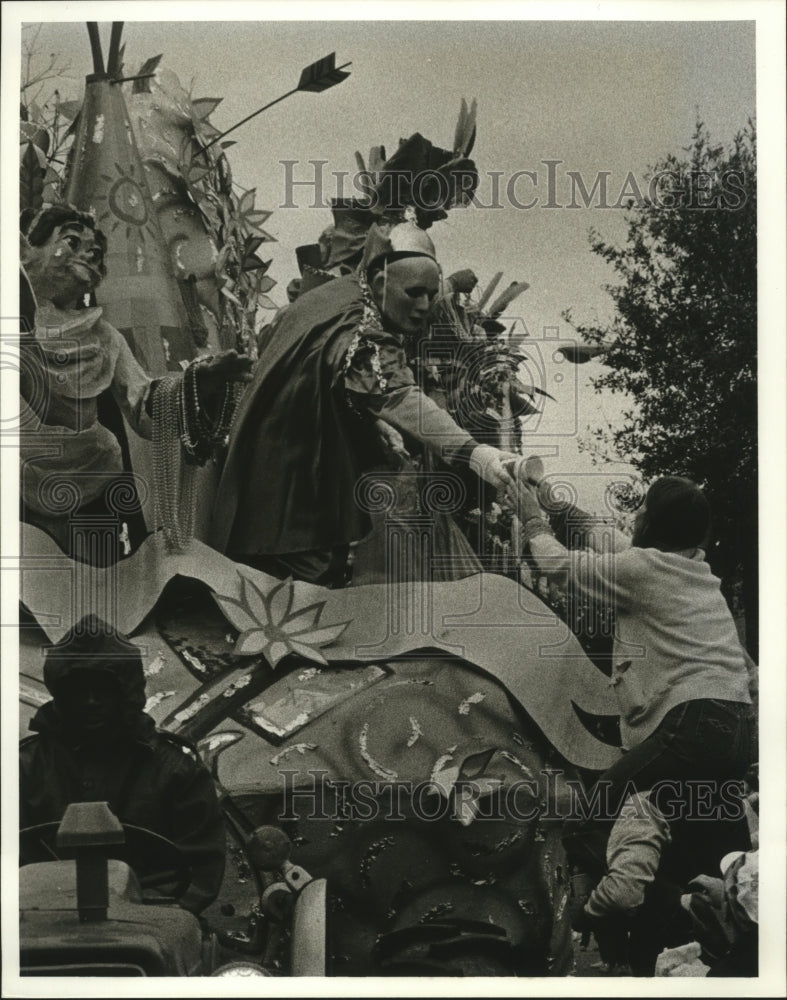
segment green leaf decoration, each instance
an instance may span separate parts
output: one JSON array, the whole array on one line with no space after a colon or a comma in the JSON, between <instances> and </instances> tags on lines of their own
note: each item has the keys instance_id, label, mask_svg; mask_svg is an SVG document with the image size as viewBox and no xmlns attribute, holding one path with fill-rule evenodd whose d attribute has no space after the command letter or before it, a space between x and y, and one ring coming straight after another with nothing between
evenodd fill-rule
<instances>
[{"instance_id":1,"label":"green leaf decoration","mask_svg":"<svg viewBox=\"0 0 787 1000\"><path fill-rule=\"evenodd\" d=\"M476 308L479 312L483 310L484 307L491 297L503 275L503 271L498 271L494 276L482 294Z\"/></svg>"},{"instance_id":2,"label":"green leaf decoration","mask_svg":"<svg viewBox=\"0 0 787 1000\"><path fill-rule=\"evenodd\" d=\"M244 193L238 202L237 211L239 215L243 215L247 212L252 210L254 206L254 202L257 189L253 188Z\"/></svg>"},{"instance_id":3,"label":"green leaf decoration","mask_svg":"<svg viewBox=\"0 0 787 1000\"><path fill-rule=\"evenodd\" d=\"M141 76L154 73L158 66L162 58L162 54L147 59L139 69L136 75ZM151 93L150 79L138 79L133 82L132 93Z\"/></svg>"},{"instance_id":4,"label":"green leaf decoration","mask_svg":"<svg viewBox=\"0 0 787 1000\"><path fill-rule=\"evenodd\" d=\"M30 123L24 120L20 124L20 143L24 144L28 142L32 142L39 129L37 125Z\"/></svg>"},{"instance_id":5,"label":"green leaf decoration","mask_svg":"<svg viewBox=\"0 0 787 1000\"><path fill-rule=\"evenodd\" d=\"M32 139L33 144L45 154L48 153L50 146L50 134L48 130L44 128L39 128L36 132Z\"/></svg>"},{"instance_id":6,"label":"green leaf decoration","mask_svg":"<svg viewBox=\"0 0 787 1000\"><path fill-rule=\"evenodd\" d=\"M63 101L58 104L58 114L67 120L73 121L79 113L83 102L74 100L72 101Z\"/></svg>"},{"instance_id":7,"label":"green leaf decoration","mask_svg":"<svg viewBox=\"0 0 787 1000\"><path fill-rule=\"evenodd\" d=\"M246 221L253 225L256 226L263 225L272 214L272 211L258 210L254 210L246 213Z\"/></svg>"},{"instance_id":8,"label":"green leaf decoration","mask_svg":"<svg viewBox=\"0 0 787 1000\"><path fill-rule=\"evenodd\" d=\"M26 146L21 158L20 169L20 211L27 209L39 210L43 203L44 178L46 169L46 163L42 166L39 157L43 155L39 149L30 141Z\"/></svg>"},{"instance_id":9,"label":"green leaf decoration","mask_svg":"<svg viewBox=\"0 0 787 1000\"><path fill-rule=\"evenodd\" d=\"M201 121L207 119L218 106L222 102L223 98L201 98L191 102L195 117Z\"/></svg>"}]
</instances>

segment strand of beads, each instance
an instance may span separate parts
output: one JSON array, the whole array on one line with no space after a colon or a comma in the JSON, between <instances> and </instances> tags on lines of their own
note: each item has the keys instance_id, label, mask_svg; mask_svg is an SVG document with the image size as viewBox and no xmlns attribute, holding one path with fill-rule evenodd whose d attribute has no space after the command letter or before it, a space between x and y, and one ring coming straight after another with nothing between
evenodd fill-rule
<instances>
[{"instance_id":1,"label":"strand of beads","mask_svg":"<svg viewBox=\"0 0 787 1000\"><path fill-rule=\"evenodd\" d=\"M363 302L363 314L346 354L343 367L343 374L347 373L351 367L358 352L363 349L371 349L370 365L375 378L380 388L384 392L387 386L387 380L382 370L378 343L366 338L366 331L372 328L382 329L382 320L380 312L372 296L365 274L361 271L358 276ZM351 394L347 391L346 396L349 409L358 416L362 416L356 409Z\"/></svg>"},{"instance_id":2,"label":"strand of beads","mask_svg":"<svg viewBox=\"0 0 787 1000\"><path fill-rule=\"evenodd\" d=\"M196 493L194 488L195 468L184 465L181 459L181 425L183 388L184 380L179 374L165 376L156 382L152 402L153 444L154 507L157 525L162 528L167 546L170 550L182 551L193 535Z\"/></svg>"},{"instance_id":3,"label":"strand of beads","mask_svg":"<svg viewBox=\"0 0 787 1000\"><path fill-rule=\"evenodd\" d=\"M226 383L219 413L215 420L211 420L200 403L197 380L197 371L212 359L205 356L192 362L184 371L180 401L181 441L188 463L203 465L212 455L215 447L226 443L239 396L237 384Z\"/></svg>"},{"instance_id":4,"label":"strand of beads","mask_svg":"<svg viewBox=\"0 0 787 1000\"><path fill-rule=\"evenodd\" d=\"M199 358L189 364L183 373L164 376L154 386L152 404L153 430L153 465L155 492L155 513L158 525L162 527L168 549L181 552L193 536L196 507L196 469L210 458L216 446L226 442L239 397L238 385L226 383L219 413L215 420L210 419L200 402L197 380L197 369L212 359Z\"/></svg>"}]
</instances>

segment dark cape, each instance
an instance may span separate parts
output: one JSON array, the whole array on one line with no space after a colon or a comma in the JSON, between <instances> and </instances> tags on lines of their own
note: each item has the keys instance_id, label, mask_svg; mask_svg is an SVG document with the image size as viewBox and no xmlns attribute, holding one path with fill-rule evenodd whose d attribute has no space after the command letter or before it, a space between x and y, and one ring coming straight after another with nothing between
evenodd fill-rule
<instances>
[{"instance_id":1,"label":"dark cape","mask_svg":"<svg viewBox=\"0 0 787 1000\"><path fill-rule=\"evenodd\" d=\"M355 413L347 403L342 375L344 360L363 315L362 294L356 278L349 276L329 281L290 304L270 333L252 379L242 398L232 430L226 460L217 492L211 526L210 543L217 549L232 556L293 553L316 549L327 549L361 539L371 528L368 516L352 502L355 484L363 470L379 458L374 445L373 418Z\"/></svg>"}]
</instances>

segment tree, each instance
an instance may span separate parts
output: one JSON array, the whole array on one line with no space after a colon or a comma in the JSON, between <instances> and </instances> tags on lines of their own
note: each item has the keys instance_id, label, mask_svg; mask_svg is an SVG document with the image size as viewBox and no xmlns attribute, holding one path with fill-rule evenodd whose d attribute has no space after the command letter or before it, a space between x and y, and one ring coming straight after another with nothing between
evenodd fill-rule
<instances>
[{"instance_id":1,"label":"tree","mask_svg":"<svg viewBox=\"0 0 787 1000\"><path fill-rule=\"evenodd\" d=\"M70 65L53 52L46 57L40 50L38 42L41 24L24 26L26 34L22 42L22 77L20 91L20 210L38 210L46 202L56 201L60 197L65 159L74 134L74 124L81 102L62 99L59 87L66 81L70 81Z\"/></svg>"},{"instance_id":2,"label":"tree","mask_svg":"<svg viewBox=\"0 0 787 1000\"><path fill-rule=\"evenodd\" d=\"M593 381L597 393L605 388L627 393L633 402L620 429L595 431L598 441L631 461L647 479L666 474L686 475L704 487L714 510L714 542L707 555L713 571L721 578L725 595L732 606L741 592L744 607L747 648L756 659L758 646L757 387L756 129L751 119L729 148L712 144L704 124L698 121L692 142L681 158L669 155L649 175L647 193L631 199L626 210L628 229L624 247L615 247L591 231L591 248L612 265L621 282L607 287L616 308L610 325L573 323L586 344L604 348L606 370Z\"/></svg>"}]
</instances>

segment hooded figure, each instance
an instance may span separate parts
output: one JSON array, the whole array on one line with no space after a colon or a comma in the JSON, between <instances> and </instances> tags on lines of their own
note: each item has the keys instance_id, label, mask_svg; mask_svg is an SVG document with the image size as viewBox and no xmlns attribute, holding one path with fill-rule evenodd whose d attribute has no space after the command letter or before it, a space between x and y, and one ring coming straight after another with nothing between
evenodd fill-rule
<instances>
[{"instance_id":1,"label":"hooded figure","mask_svg":"<svg viewBox=\"0 0 787 1000\"><path fill-rule=\"evenodd\" d=\"M193 748L171 734L157 730L152 718L145 712L145 681L140 649L95 616L83 619L45 653L44 682L53 698L39 709L29 725L37 734L20 743L20 828L59 821L71 802L104 800L122 823L145 828L173 841L192 868L192 880L180 904L197 913L217 897L223 876L225 857L225 829L213 781ZM145 858L134 861L138 872Z\"/></svg>"}]
</instances>

